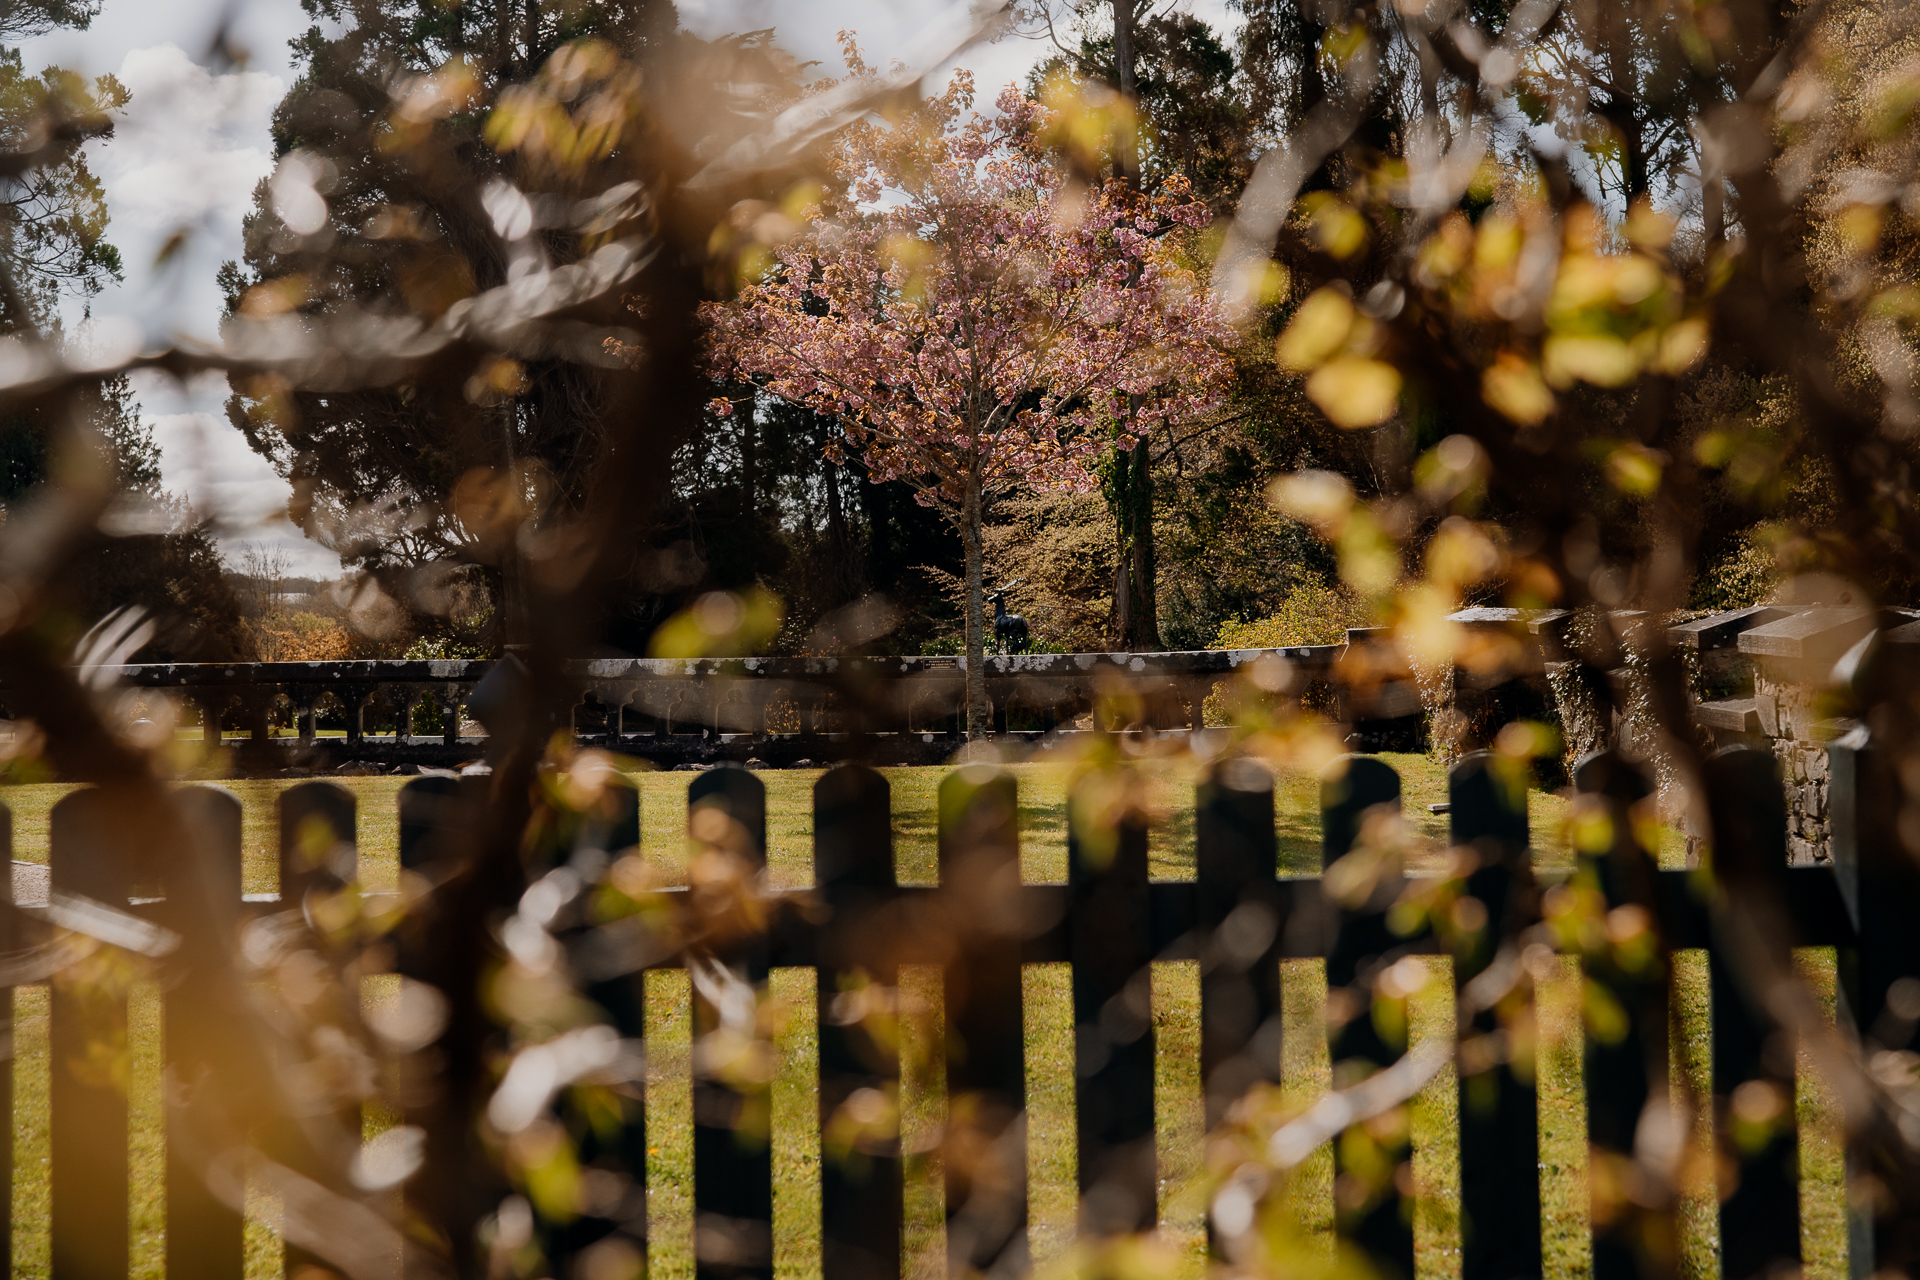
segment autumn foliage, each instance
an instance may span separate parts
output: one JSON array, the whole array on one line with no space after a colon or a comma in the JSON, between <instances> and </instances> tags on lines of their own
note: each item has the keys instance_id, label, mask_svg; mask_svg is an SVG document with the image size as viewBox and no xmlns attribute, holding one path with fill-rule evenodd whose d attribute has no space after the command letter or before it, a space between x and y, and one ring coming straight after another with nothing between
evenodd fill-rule
<instances>
[{"instance_id":1,"label":"autumn foliage","mask_svg":"<svg viewBox=\"0 0 1920 1280\"><path fill-rule=\"evenodd\" d=\"M1015 491L1085 491L1094 487L1092 460L1117 440L1126 448L1160 426L1200 419L1222 398L1228 371L1224 333L1193 256L1193 235L1211 217L1180 180L1144 195L1115 180L1081 184L1041 141L1060 126L1053 108L1008 88L991 114L972 114L973 82L962 73L944 93L886 120L862 122L840 138L828 183L799 194L765 269L730 301L706 305L714 372L842 419L848 444L876 479L903 480L959 523L967 552L967 654L976 684L983 651L981 517L994 500ZM980 729L985 693L970 695L969 724Z\"/></svg>"}]
</instances>

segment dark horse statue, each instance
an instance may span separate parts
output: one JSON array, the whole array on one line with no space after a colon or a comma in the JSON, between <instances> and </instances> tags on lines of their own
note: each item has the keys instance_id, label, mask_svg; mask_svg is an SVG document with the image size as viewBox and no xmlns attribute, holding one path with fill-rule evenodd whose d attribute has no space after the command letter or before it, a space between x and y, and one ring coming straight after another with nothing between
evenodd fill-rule
<instances>
[{"instance_id":1,"label":"dark horse statue","mask_svg":"<svg viewBox=\"0 0 1920 1280\"><path fill-rule=\"evenodd\" d=\"M993 627L995 638L1004 653L1024 653L1030 641L1029 627L1023 616L1008 613L1005 607L1005 594L1019 585L1021 580L1016 580L988 594L987 599L992 602L994 609Z\"/></svg>"}]
</instances>

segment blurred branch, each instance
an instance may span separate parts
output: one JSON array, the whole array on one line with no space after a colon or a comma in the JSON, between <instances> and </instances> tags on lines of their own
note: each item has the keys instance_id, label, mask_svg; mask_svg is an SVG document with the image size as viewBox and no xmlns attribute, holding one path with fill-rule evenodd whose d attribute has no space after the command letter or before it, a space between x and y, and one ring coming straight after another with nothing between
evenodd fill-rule
<instances>
[{"instance_id":1,"label":"blurred branch","mask_svg":"<svg viewBox=\"0 0 1920 1280\"><path fill-rule=\"evenodd\" d=\"M1388 1111L1412 1098L1453 1059L1456 1044L1451 1037L1427 1041L1405 1054L1391 1066L1346 1089L1326 1093L1304 1113L1275 1132L1268 1143L1268 1157L1275 1166L1284 1170L1298 1165L1346 1129Z\"/></svg>"},{"instance_id":2,"label":"blurred branch","mask_svg":"<svg viewBox=\"0 0 1920 1280\"><path fill-rule=\"evenodd\" d=\"M978 7L973 0L956 0L925 24L921 35L896 62L893 72L878 78L851 77L823 94L809 97L783 111L765 131L742 138L688 180L685 186L694 191L712 191L741 179L786 167L815 142L849 125L890 98L909 91L947 62L989 34L1011 9L1011 0Z\"/></svg>"}]
</instances>

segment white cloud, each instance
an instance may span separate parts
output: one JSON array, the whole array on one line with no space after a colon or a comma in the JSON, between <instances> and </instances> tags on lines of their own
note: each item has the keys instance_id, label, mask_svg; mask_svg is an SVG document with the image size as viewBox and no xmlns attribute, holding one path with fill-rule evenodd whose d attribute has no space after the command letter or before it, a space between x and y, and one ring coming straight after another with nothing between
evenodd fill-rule
<instances>
[{"instance_id":1,"label":"white cloud","mask_svg":"<svg viewBox=\"0 0 1920 1280\"><path fill-rule=\"evenodd\" d=\"M223 305L214 278L220 263L242 256L241 220L251 208L254 188L273 168L269 128L272 111L286 90L281 76L255 71L213 72L170 43L128 50L115 73L133 96L110 138L91 146L90 162L101 180L112 216L111 235L126 262L126 283L96 302L96 314L132 317L154 342L170 342L183 335L208 340L216 335ZM308 541L285 520L288 486L224 419L225 379L207 377L182 388L161 377L135 381L144 416L161 448L163 483L214 520L217 540L230 557L249 541L283 547L299 572L328 576L339 573L338 557ZM177 236L184 238L165 265L157 263L162 247Z\"/></svg>"},{"instance_id":2,"label":"white cloud","mask_svg":"<svg viewBox=\"0 0 1920 1280\"><path fill-rule=\"evenodd\" d=\"M221 262L241 255L240 221L251 205L253 189L274 167L267 125L286 84L277 76L259 72L212 73L175 45L168 44L128 52L116 74L133 96L116 123L114 136L92 146L90 161L102 180L112 215L112 235L128 265L128 281L111 303L141 320L156 339L184 333L210 339L217 331L222 303L213 277ZM156 262L163 247L177 235L186 239L165 266Z\"/></svg>"},{"instance_id":3,"label":"white cloud","mask_svg":"<svg viewBox=\"0 0 1920 1280\"><path fill-rule=\"evenodd\" d=\"M199 512L214 519L216 536L224 552L232 559L242 545L252 543L284 548L296 573L331 577L341 570L336 556L306 539L286 518L287 486L264 459L250 450L242 437L219 414L194 411L148 415L167 462L167 484L174 492L190 498Z\"/></svg>"}]
</instances>

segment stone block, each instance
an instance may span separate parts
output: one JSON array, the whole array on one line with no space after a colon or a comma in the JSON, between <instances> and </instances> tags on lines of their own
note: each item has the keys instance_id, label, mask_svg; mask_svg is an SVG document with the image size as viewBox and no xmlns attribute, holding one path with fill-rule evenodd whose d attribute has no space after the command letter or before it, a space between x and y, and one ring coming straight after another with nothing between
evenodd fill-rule
<instances>
[{"instance_id":1,"label":"stone block","mask_svg":"<svg viewBox=\"0 0 1920 1280\"><path fill-rule=\"evenodd\" d=\"M1692 648L1703 652L1735 646L1742 632L1780 620L1792 614L1793 609L1777 606L1757 606L1715 614L1667 628L1668 640L1677 647Z\"/></svg>"}]
</instances>

